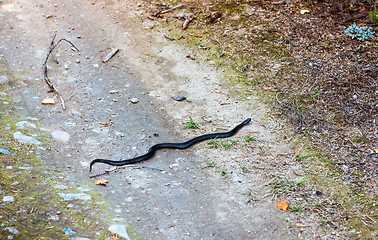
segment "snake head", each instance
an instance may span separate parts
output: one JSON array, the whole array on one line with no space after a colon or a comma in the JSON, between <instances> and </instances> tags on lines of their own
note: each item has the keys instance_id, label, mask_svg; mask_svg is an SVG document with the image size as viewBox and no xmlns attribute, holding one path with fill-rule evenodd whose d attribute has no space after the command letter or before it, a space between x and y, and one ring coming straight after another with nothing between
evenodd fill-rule
<instances>
[{"instance_id":1,"label":"snake head","mask_svg":"<svg viewBox=\"0 0 378 240\"><path fill-rule=\"evenodd\" d=\"M251 120L251 118L246 118L248 119L244 120L242 124L245 125L247 125Z\"/></svg>"}]
</instances>

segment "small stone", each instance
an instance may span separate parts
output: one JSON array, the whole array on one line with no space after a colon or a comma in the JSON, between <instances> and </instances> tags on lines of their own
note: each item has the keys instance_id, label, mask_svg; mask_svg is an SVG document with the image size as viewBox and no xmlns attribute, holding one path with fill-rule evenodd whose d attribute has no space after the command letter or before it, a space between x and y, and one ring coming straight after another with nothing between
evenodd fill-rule
<instances>
[{"instance_id":1,"label":"small stone","mask_svg":"<svg viewBox=\"0 0 378 240\"><path fill-rule=\"evenodd\" d=\"M7 227L3 229L6 230L7 230L12 233L15 234L19 233L19 232L16 228L12 227Z\"/></svg>"},{"instance_id":2,"label":"small stone","mask_svg":"<svg viewBox=\"0 0 378 240\"><path fill-rule=\"evenodd\" d=\"M116 133L115 131L115 136L121 138L125 137L124 136L124 134L122 133L117 131Z\"/></svg>"},{"instance_id":3,"label":"small stone","mask_svg":"<svg viewBox=\"0 0 378 240\"><path fill-rule=\"evenodd\" d=\"M76 59L76 63L80 63L80 59Z\"/></svg>"},{"instance_id":4,"label":"small stone","mask_svg":"<svg viewBox=\"0 0 378 240\"><path fill-rule=\"evenodd\" d=\"M73 231L68 227L66 229L65 227L62 231L67 235L76 235L77 233Z\"/></svg>"},{"instance_id":5,"label":"small stone","mask_svg":"<svg viewBox=\"0 0 378 240\"><path fill-rule=\"evenodd\" d=\"M14 201L14 197L12 196L4 196L3 198L3 202L13 202Z\"/></svg>"},{"instance_id":6,"label":"small stone","mask_svg":"<svg viewBox=\"0 0 378 240\"><path fill-rule=\"evenodd\" d=\"M130 240L130 237L129 237L127 232L126 225L122 224L114 224L112 225L107 229L111 232L118 235L119 236L124 238L128 240Z\"/></svg>"},{"instance_id":7,"label":"small stone","mask_svg":"<svg viewBox=\"0 0 378 240\"><path fill-rule=\"evenodd\" d=\"M184 96L175 96L171 98L174 100L177 101L182 101L188 99Z\"/></svg>"},{"instance_id":8,"label":"small stone","mask_svg":"<svg viewBox=\"0 0 378 240\"><path fill-rule=\"evenodd\" d=\"M18 167L18 169L25 170L31 170L34 168L32 167Z\"/></svg>"},{"instance_id":9,"label":"small stone","mask_svg":"<svg viewBox=\"0 0 378 240\"><path fill-rule=\"evenodd\" d=\"M29 127L36 128L36 125L27 121L22 121L18 122L15 124L18 129L24 129L25 127Z\"/></svg>"},{"instance_id":10,"label":"small stone","mask_svg":"<svg viewBox=\"0 0 378 240\"><path fill-rule=\"evenodd\" d=\"M46 98L48 99L44 99L42 102L43 105L55 105L55 100L54 99L50 99Z\"/></svg>"},{"instance_id":11,"label":"small stone","mask_svg":"<svg viewBox=\"0 0 378 240\"><path fill-rule=\"evenodd\" d=\"M70 136L67 132L61 131L53 131L51 134L53 138L59 141L66 143L69 141L70 137Z\"/></svg>"},{"instance_id":12,"label":"small stone","mask_svg":"<svg viewBox=\"0 0 378 240\"><path fill-rule=\"evenodd\" d=\"M135 104L139 102L140 101L136 98L132 98L131 101L131 102Z\"/></svg>"},{"instance_id":13,"label":"small stone","mask_svg":"<svg viewBox=\"0 0 378 240\"><path fill-rule=\"evenodd\" d=\"M3 75L4 76L0 76L0 85L6 84L10 82L10 80L7 76Z\"/></svg>"},{"instance_id":14,"label":"small stone","mask_svg":"<svg viewBox=\"0 0 378 240\"><path fill-rule=\"evenodd\" d=\"M69 68L67 64L64 64L63 68L66 70L68 70L68 68Z\"/></svg>"},{"instance_id":15,"label":"small stone","mask_svg":"<svg viewBox=\"0 0 378 240\"><path fill-rule=\"evenodd\" d=\"M118 90L112 90L108 93L113 94L118 93Z\"/></svg>"},{"instance_id":16,"label":"small stone","mask_svg":"<svg viewBox=\"0 0 378 240\"><path fill-rule=\"evenodd\" d=\"M87 201L87 200L91 200L91 196L87 194L82 193L78 194L68 193L70 194L58 193L58 195L59 195L65 200L75 200L77 199Z\"/></svg>"},{"instance_id":17,"label":"small stone","mask_svg":"<svg viewBox=\"0 0 378 240\"><path fill-rule=\"evenodd\" d=\"M7 149L1 148L0 149L0 154L4 154L9 155L10 153Z\"/></svg>"},{"instance_id":18,"label":"small stone","mask_svg":"<svg viewBox=\"0 0 378 240\"><path fill-rule=\"evenodd\" d=\"M54 188L64 190L69 188L65 185L56 185Z\"/></svg>"},{"instance_id":19,"label":"small stone","mask_svg":"<svg viewBox=\"0 0 378 240\"><path fill-rule=\"evenodd\" d=\"M31 144L40 145L41 143L41 142L32 137L27 136L20 132L15 132L13 135L14 139L19 142L27 144Z\"/></svg>"}]
</instances>

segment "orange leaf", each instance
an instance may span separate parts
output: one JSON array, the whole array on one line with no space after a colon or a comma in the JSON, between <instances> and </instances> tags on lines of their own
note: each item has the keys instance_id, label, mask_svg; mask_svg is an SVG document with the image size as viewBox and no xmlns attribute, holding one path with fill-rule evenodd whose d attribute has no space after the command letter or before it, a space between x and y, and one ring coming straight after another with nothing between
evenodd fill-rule
<instances>
[{"instance_id":1,"label":"orange leaf","mask_svg":"<svg viewBox=\"0 0 378 240\"><path fill-rule=\"evenodd\" d=\"M377 154L378 152L378 148L375 148L374 150Z\"/></svg>"},{"instance_id":2,"label":"orange leaf","mask_svg":"<svg viewBox=\"0 0 378 240\"><path fill-rule=\"evenodd\" d=\"M363 8L358 11L360 13L367 10L365 9L367 8Z\"/></svg>"},{"instance_id":3,"label":"orange leaf","mask_svg":"<svg viewBox=\"0 0 378 240\"><path fill-rule=\"evenodd\" d=\"M288 208L287 200L283 201L277 204L277 207L282 210L286 212Z\"/></svg>"},{"instance_id":4,"label":"orange leaf","mask_svg":"<svg viewBox=\"0 0 378 240\"><path fill-rule=\"evenodd\" d=\"M366 26L366 23L358 23L359 26Z\"/></svg>"},{"instance_id":5,"label":"orange leaf","mask_svg":"<svg viewBox=\"0 0 378 240\"><path fill-rule=\"evenodd\" d=\"M274 89L270 88L267 88L269 89L264 89L271 92L277 92L280 90L276 89L272 88Z\"/></svg>"},{"instance_id":6,"label":"orange leaf","mask_svg":"<svg viewBox=\"0 0 378 240\"><path fill-rule=\"evenodd\" d=\"M108 180L102 179L97 179L93 182L97 185L101 185L106 186L106 185L108 182Z\"/></svg>"}]
</instances>

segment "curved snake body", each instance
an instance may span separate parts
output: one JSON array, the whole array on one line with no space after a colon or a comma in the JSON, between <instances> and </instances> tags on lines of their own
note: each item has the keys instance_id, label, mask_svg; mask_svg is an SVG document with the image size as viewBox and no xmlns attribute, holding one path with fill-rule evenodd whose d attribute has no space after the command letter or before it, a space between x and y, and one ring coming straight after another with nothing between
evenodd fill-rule
<instances>
[{"instance_id":1,"label":"curved snake body","mask_svg":"<svg viewBox=\"0 0 378 240\"><path fill-rule=\"evenodd\" d=\"M174 149L185 149L205 140L217 138L225 138L230 137L237 133L241 128L248 124L252 120L249 118L238 125L229 132L217 133L208 134L199 136L185 142L181 143L162 143L154 145L150 147L147 153L143 155L130 159L117 161L105 159L94 159L90 164L90 172L95 163L103 163L115 166L121 166L125 165L132 164L150 159L154 156L157 150L165 148Z\"/></svg>"}]
</instances>

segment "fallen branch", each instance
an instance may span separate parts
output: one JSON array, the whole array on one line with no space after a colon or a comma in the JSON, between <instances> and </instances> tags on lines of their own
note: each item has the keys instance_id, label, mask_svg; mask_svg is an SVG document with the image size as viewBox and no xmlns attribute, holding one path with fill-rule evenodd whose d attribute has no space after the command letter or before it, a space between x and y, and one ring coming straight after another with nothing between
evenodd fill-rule
<instances>
[{"instance_id":1,"label":"fallen branch","mask_svg":"<svg viewBox=\"0 0 378 240\"><path fill-rule=\"evenodd\" d=\"M191 15L192 16L187 16L186 15L185 20L182 26L182 29L187 29L188 26L191 21L195 19L195 17Z\"/></svg>"},{"instance_id":2,"label":"fallen branch","mask_svg":"<svg viewBox=\"0 0 378 240\"><path fill-rule=\"evenodd\" d=\"M47 54L46 58L43 65L44 65L44 79L50 89L50 90L46 91L49 93L50 92L56 92L60 98L63 110L66 110L65 105L65 103L62 95L61 94L48 78L47 69L47 63L48 59L52 52L62 40L67 42L74 48L78 51L80 50L73 44L73 43L66 39L60 39L55 45L54 43L55 37L56 39L56 34L55 34L50 44L48 53Z\"/></svg>"},{"instance_id":3,"label":"fallen branch","mask_svg":"<svg viewBox=\"0 0 378 240\"><path fill-rule=\"evenodd\" d=\"M173 7L166 10L161 11L160 14L165 14L166 13L174 10L185 6L185 4L180 4L178 5Z\"/></svg>"},{"instance_id":4,"label":"fallen branch","mask_svg":"<svg viewBox=\"0 0 378 240\"><path fill-rule=\"evenodd\" d=\"M283 11L281 12L288 17L295 25L294 24L294 29L300 28L305 29L307 29L301 24L296 22L290 15Z\"/></svg>"},{"instance_id":5,"label":"fallen branch","mask_svg":"<svg viewBox=\"0 0 378 240\"><path fill-rule=\"evenodd\" d=\"M185 4L180 4L178 5L173 7L165 10L159 11L157 13L150 15L154 17L158 17L161 15L159 14L164 14L174 10L185 6Z\"/></svg>"}]
</instances>

